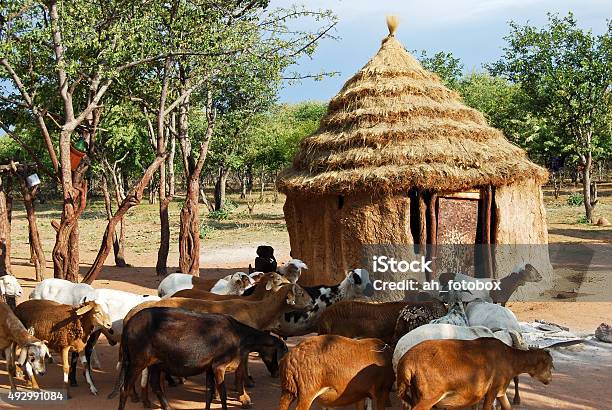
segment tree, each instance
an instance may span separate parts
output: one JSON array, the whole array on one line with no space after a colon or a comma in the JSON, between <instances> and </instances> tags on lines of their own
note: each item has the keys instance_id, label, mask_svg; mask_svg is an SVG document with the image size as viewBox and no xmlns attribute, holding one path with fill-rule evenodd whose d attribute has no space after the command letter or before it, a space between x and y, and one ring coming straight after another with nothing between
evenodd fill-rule
<instances>
[{"instance_id":1,"label":"tree","mask_svg":"<svg viewBox=\"0 0 612 410\"><path fill-rule=\"evenodd\" d=\"M425 50L422 50L418 59L426 70L430 71L436 74L440 77L447 87L453 89L457 89L458 83L462 76L463 65L458 57L457 59L451 52L445 52L441 51L436 53L432 56L429 56Z\"/></svg>"},{"instance_id":2,"label":"tree","mask_svg":"<svg viewBox=\"0 0 612 410\"><path fill-rule=\"evenodd\" d=\"M52 168L50 172L61 186L63 202L61 221L53 224L57 232L53 252L54 276L76 281L79 273L78 219L86 204L87 180L84 176L90 161L83 161L75 171L71 166L71 145L75 134L89 143L89 156L95 155L95 139L102 110L103 97L122 73L144 63L158 60L164 56L148 52L152 50L149 35L156 22L155 7L134 7L130 2L116 1L93 2L87 1L45 1L17 0L3 8L0 29L0 79L4 89L1 98L5 106L12 110L11 118L21 121L28 119L38 127L39 138L43 140ZM21 127L22 123L3 122L4 131Z\"/></svg>"},{"instance_id":3,"label":"tree","mask_svg":"<svg viewBox=\"0 0 612 410\"><path fill-rule=\"evenodd\" d=\"M602 152L610 137L608 121L612 105L610 82L612 75L612 21L608 21L607 32L597 36L591 32L580 29L572 13L562 18L550 14L548 25L543 29L511 23L511 33L505 38L508 44L504 49L505 54L499 61L489 67L493 74L506 76L509 80L519 85L527 97L530 111L542 118L554 129L554 133L562 142L566 150L577 156L581 167L585 213L587 220L592 221L594 208L597 203L596 188L591 182L593 159Z\"/></svg>"}]
</instances>

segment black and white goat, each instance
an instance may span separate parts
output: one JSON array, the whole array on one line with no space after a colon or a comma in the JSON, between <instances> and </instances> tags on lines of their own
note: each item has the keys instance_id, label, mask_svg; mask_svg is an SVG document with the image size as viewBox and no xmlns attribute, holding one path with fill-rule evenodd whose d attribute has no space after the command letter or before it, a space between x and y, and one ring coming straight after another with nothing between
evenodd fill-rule
<instances>
[{"instance_id":1,"label":"black and white goat","mask_svg":"<svg viewBox=\"0 0 612 410\"><path fill-rule=\"evenodd\" d=\"M344 280L338 284L330 286L326 285L322 285L304 288L312 298L314 307L306 312L290 312L283 314L274 328L273 332L283 337L300 336L313 332L317 330L317 321L319 316L326 308L335 303L344 300L350 300L364 296L368 297L373 295L374 289L369 277L368 271L364 269L354 269L348 272Z\"/></svg>"}]
</instances>

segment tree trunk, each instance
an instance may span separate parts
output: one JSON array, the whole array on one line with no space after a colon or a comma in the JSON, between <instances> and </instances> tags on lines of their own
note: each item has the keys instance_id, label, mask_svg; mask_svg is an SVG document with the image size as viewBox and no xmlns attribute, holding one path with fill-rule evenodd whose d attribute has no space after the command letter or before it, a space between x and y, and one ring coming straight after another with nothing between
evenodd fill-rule
<instances>
[{"instance_id":1,"label":"tree trunk","mask_svg":"<svg viewBox=\"0 0 612 410\"><path fill-rule=\"evenodd\" d=\"M199 276L200 239L200 234L199 230L200 226L199 205L198 201L199 191L199 175L190 177L188 184L186 198L181 212L180 219L179 248L179 266L182 273L190 274L195 276Z\"/></svg>"},{"instance_id":2,"label":"tree trunk","mask_svg":"<svg viewBox=\"0 0 612 410\"><path fill-rule=\"evenodd\" d=\"M91 284L97 277L112 247L116 224L121 220L130 208L139 204L144 193L145 188L157 170L164 161L165 156L158 156L152 164L147 169L141 178L128 193L115 214L108 222L97 257L82 281Z\"/></svg>"},{"instance_id":3,"label":"tree trunk","mask_svg":"<svg viewBox=\"0 0 612 410\"><path fill-rule=\"evenodd\" d=\"M225 203L226 188L227 176L227 170L224 166L220 166L219 168L217 180L215 186L215 210L221 210Z\"/></svg>"},{"instance_id":4,"label":"tree trunk","mask_svg":"<svg viewBox=\"0 0 612 410\"><path fill-rule=\"evenodd\" d=\"M589 223L593 223L593 211L596 204L597 200L592 198L591 191L591 179L592 157L592 153L589 151L582 159L583 164L582 174L583 194L585 210L585 215L586 219Z\"/></svg>"},{"instance_id":5,"label":"tree trunk","mask_svg":"<svg viewBox=\"0 0 612 410\"><path fill-rule=\"evenodd\" d=\"M52 255L54 263L54 277L69 280L75 282L78 280L78 276L74 276L75 270L70 265L74 263L74 257L78 258L78 249L68 250L72 240L78 240L78 236L70 238L78 219L86 206L87 184L85 180L77 189L77 193L71 193L71 197L64 200L64 210L59 224L57 221L51 222L56 231L56 241ZM71 198L74 197L74 202ZM78 275L78 268L76 272Z\"/></svg>"},{"instance_id":6,"label":"tree trunk","mask_svg":"<svg viewBox=\"0 0 612 410\"><path fill-rule=\"evenodd\" d=\"M118 236L116 231L113 237L113 246L115 261L115 265L118 267L126 267L127 265L125 261L124 254L123 238ZM102 175L101 180L101 186L103 193L107 217L107 221L109 221L113 218L112 205L112 200L109 192L108 185L108 181L105 175ZM121 225L121 231L123 231L123 217L119 222ZM121 203L119 196L116 196L117 204ZM115 187L116 195L118 195L118 189L119 188Z\"/></svg>"},{"instance_id":7,"label":"tree trunk","mask_svg":"<svg viewBox=\"0 0 612 410\"><path fill-rule=\"evenodd\" d=\"M11 274L11 260L10 253L11 245L9 212L6 195L2 182L0 177L0 276L3 276L7 274Z\"/></svg>"},{"instance_id":8,"label":"tree trunk","mask_svg":"<svg viewBox=\"0 0 612 410\"><path fill-rule=\"evenodd\" d=\"M30 189L27 185L25 179L21 179L21 190L26 211L26 215L28 220L30 249L31 251L31 262L35 265L36 279L39 282L43 280L46 268L46 261L37 225L34 203L37 187Z\"/></svg>"},{"instance_id":9,"label":"tree trunk","mask_svg":"<svg viewBox=\"0 0 612 410\"><path fill-rule=\"evenodd\" d=\"M160 168L160 177L158 190L159 202L160 230L160 242L156 267L156 271L157 275L167 275L167 262L169 250L170 232L168 207L172 198L166 195L166 174L165 163Z\"/></svg>"},{"instance_id":10,"label":"tree trunk","mask_svg":"<svg viewBox=\"0 0 612 410\"><path fill-rule=\"evenodd\" d=\"M260 199L263 199L264 195L265 183L265 169L263 165L261 166L260 177Z\"/></svg>"}]
</instances>

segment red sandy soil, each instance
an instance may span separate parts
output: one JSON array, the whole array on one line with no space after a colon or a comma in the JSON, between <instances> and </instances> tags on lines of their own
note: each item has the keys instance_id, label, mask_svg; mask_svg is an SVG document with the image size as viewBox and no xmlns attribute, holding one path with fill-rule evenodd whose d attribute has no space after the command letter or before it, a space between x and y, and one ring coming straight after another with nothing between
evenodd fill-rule
<instances>
[{"instance_id":1,"label":"red sandy soil","mask_svg":"<svg viewBox=\"0 0 612 410\"><path fill-rule=\"evenodd\" d=\"M521 409L612 409L612 395L608 392L612 381L612 354L608 354L605 358L588 360L564 360L557 362L552 385L545 386L525 375L521 377L521 392L523 405L515 407ZM516 303L509 305L521 320L545 319L568 327L573 331L583 334L590 333L603 321L612 322L612 302L538 302L534 303ZM95 371L94 378L100 393L97 397L90 395L86 382L79 372L79 386L72 389L73 399L59 403L39 403L7 404L0 402L0 408L29 408L104 409L116 408L118 399L109 400L105 397L111 390L116 378L117 347L110 347L102 337L97 350L103 368ZM106 267L100 279L93 284L97 287L105 287L143 293L155 294L159 280L154 273L155 255L140 256L128 255L128 261L138 267L123 269ZM260 361L252 357L252 371L257 386L249 390L255 409L276 410L280 395L279 380L271 378ZM203 377L193 377L184 385L166 389L174 409L189 409L204 408ZM210 259L205 267L214 266L205 270L204 277L220 276L238 270L244 270L251 260L252 250L235 249L230 252L234 257L224 256ZM27 296L35 285L32 268L23 260L15 260L14 274L20 279ZM62 384L62 372L57 360L39 381L43 388L60 389ZM4 363L0 363L0 391L7 392L8 384ZM229 408L240 408L236 393L229 390ZM140 404L128 403L127 409L142 408ZM279 249L277 254L287 258L287 249ZM401 409L397 399L393 397L393 409ZM300 338L290 339L289 345L299 342ZM176 255L171 255L170 262L176 263ZM24 382L19 379L20 389L24 389ZM218 409L221 405L217 401L212 408ZM508 396L513 397L512 382ZM229 385L233 384L233 376L229 376Z\"/></svg>"}]
</instances>

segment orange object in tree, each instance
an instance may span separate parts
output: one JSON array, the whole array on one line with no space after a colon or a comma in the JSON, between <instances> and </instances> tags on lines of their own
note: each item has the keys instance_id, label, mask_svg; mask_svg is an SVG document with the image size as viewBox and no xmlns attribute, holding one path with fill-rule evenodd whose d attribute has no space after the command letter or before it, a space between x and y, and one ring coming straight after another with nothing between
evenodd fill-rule
<instances>
[{"instance_id":1,"label":"orange object in tree","mask_svg":"<svg viewBox=\"0 0 612 410\"><path fill-rule=\"evenodd\" d=\"M79 165L82 159L86 154L86 153L87 152L78 150L74 145L70 145L70 151L71 171L75 171Z\"/></svg>"}]
</instances>

